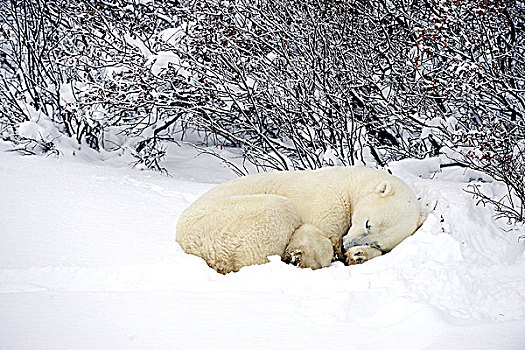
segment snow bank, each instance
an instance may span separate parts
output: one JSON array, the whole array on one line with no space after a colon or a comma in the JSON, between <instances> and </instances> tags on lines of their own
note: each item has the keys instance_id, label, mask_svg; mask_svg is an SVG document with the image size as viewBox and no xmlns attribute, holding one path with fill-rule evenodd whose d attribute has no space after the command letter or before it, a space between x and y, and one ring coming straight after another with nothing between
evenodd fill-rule
<instances>
[{"instance_id":1,"label":"snow bank","mask_svg":"<svg viewBox=\"0 0 525 350\"><path fill-rule=\"evenodd\" d=\"M60 158L23 157L2 151L8 148L0 144L0 238L0 349L67 349L78 348L101 349L203 349L280 349L284 348L319 349L326 348L397 349L522 349L525 345L525 242L518 242L517 236L525 234L524 227L512 227L493 221L490 208L476 207L468 194L463 191L465 178L454 169L441 172L434 159L423 162L407 161L390 165L392 172L410 183L430 209L429 217L419 231L388 254L361 265L349 266L336 262L326 269L313 271L286 265L276 256L266 265L244 267L241 271L223 276L216 273L199 258L184 254L174 240L176 220L184 208L215 184L234 177L211 157L195 155L190 149L182 148L172 154L166 163L172 176L130 169L126 157L87 162L65 155Z\"/></svg>"}]
</instances>

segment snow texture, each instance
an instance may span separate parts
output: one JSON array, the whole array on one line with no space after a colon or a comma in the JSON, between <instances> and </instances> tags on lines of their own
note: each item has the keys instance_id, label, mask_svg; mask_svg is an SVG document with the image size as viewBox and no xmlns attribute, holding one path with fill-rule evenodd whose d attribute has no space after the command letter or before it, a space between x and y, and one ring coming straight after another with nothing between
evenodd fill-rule
<instances>
[{"instance_id":1,"label":"snow texture","mask_svg":"<svg viewBox=\"0 0 525 350\"><path fill-rule=\"evenodd\" d=\"M285 264L274 256L268 264L243 268L237 273L219 275L199 258L185 254L174 240L176 219L186 207L215 184L235 176L210 156L196 156L190 147L175 148L166 163L172 177L130 168L126 156L100 161L95 153L80 153L74 158L64 154L59 158L25 157L6 152L8 145L0 144L0 349L314 349L525 349L525 242L517 240L525 229L493 221L490 208L476 207L473 199L462 190L471 176L451 167L441 173L434 160L391 163L390 170L411 185L427 204L428 218L420 230L403 242L390 253L361 265L345 266L337 261L328 268L314 271Z\"/></svg>"}]
</instances>

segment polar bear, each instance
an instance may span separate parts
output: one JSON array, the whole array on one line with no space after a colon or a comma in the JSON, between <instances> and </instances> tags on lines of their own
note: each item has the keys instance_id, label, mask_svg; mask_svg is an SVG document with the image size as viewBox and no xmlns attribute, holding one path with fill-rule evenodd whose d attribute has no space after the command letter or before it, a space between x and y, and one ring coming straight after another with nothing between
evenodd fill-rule
<instances>
[{"instance_id":1,"label":"polar bear","mask_svg":"<svg viewBox=\"0 0 525 350\"><path fill-rule=\"evenodd\" d=\"M269 262L267 256L275 255L302 267L316 269L329 266L334 255L334 247L342 242L347 262L351 264L364 262L391 250L408 236L412 235L422 222L419 202L410 188L401 180L383 171L362 167L328 167L316 170L271 172L245 176L219 185L207 192L182 213L177 224L176 239L185 252L204 258L209 266L221 273L237 271L244 266Z\"/></svg>"}]
</instances>

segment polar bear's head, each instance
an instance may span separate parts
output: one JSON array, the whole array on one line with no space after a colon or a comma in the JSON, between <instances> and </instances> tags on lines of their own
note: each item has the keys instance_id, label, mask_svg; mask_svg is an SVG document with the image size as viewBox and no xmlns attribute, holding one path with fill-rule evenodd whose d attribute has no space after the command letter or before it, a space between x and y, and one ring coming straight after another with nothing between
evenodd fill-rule
<instances>
[{"instance_id":1,"label":"polar bear's head","mask_svg":"<svg viewBox=\"0 0 525 350\"><path fill-rule=\"evenodd\" d=\"M357 246L369 246L383 252L388 252L403 240L414 233L424 220L421 216L420 204L412 191L405 183L395 177L391 177L378 183L372 184L362 191L354 203L351 219L351 226L343 240L343 246L345 251Z\"/></svg>"}]
</instances>

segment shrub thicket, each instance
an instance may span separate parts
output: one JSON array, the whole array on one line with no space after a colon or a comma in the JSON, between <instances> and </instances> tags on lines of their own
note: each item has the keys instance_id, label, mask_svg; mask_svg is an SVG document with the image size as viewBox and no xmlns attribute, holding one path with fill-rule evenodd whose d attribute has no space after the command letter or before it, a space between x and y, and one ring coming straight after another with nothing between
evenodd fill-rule
<instances>
[{"instance_id":1,"label":"shrub thicket","mask_svg":"<svg viewBox=\"0 0 525 350\"><path fill-rule=\"evenodd\" d=\"M381 166L390 161L410 157L421 158L446 154L452 163L479 170L508 185L507 197L496 200L483 194L476 186L471 189L481 200L492 202L503 216L519 220L524 219L525 79L525 5L518 1L392 0L305 1L283 0L224 0L150 1L130 0L104 1L22 0L0 2L0 138L11 141L23 153L59 153L55 142L63 135L97 150L113 151L126 147L134 152L138 163L161 170L166 143L182 139L187 131L198 131L201 144L241 148L245 158L260 169L306 169L338 164L350 165L372 161Z\"/></svg>"}]
</instances>

